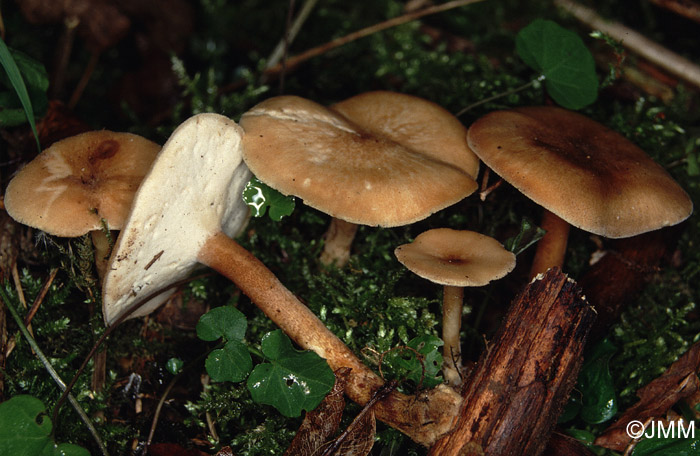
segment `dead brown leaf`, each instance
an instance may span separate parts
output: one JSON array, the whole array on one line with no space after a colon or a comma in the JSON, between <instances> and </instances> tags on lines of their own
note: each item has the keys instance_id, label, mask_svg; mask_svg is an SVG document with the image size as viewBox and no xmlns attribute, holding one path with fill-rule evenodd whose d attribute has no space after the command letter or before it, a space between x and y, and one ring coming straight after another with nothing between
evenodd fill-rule
<instances>
[{"instance_id":1,"label":"dead brown leaf","mask_svg":"<svg viewBox=\"0 0 700 456\"><path fill-rule=\"evenodd\" d=\"M651 418L660 418L665 416L670 408L677 402L698 392L700 388L700 382L696 373L700 367L700 341L692 346L689 350L670 366L664 374L638 390L637 394L640 399L635 405L630 408L613 424L601 435L595 441L596 445L608 448L617 451L624 451L632 439L626 433L626 427L629 422L635 420L645 422Z\"/></svg>"},{"instance_id":2,"label":"dead brown leaf","mask_svg":"<svg viewBox=\"0 0 700 456\"><path fill-rule=\"evenodd\" d=\"M331 391L316 409L307 413L299 429L292 442L284 454L288 456L308 456L315 455L324 444L337 431L345 405L344 394L347 377L351 369L347 368L341 368L335 371L336 381Z\"/></svg>"}]
</instances>

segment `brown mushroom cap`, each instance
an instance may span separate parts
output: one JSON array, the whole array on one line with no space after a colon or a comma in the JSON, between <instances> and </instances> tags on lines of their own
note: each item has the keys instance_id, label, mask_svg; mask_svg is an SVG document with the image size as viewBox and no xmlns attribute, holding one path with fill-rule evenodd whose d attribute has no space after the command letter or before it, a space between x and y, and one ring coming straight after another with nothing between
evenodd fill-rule
<instances>
[{"instance_id":1,"label":"brown mushroom cap","mask_svg":"<svg viewBox=\"0 0 700 456\"><path fill-rule=\"evenodd\" d=\"M484 163L528 197L576 227L610 238L628 237L679 223L692 213L693 204L689 197L663 168L652 160L638 147L618 133L580 114L556 107L527 107L510 110L493 112L477 120L468 130L468 144Z\"/></svg>"},{"instance_id":2,"label":"brown mushroom cap","mask_svg":"<svg viewBox=\"0 0 700 456\"><path fill-rule=\"evenodd\" d=\"M311 101L292 96L282 96L269 99L257 105L241 117L240 125L244 128L243 149L244 159L253 173L268 185L287 195L291 194L303 198L305 203L330 215L353 223L386 226L399 226L420 220L439 210L455 203L472 193L478 187L470 174L457 166L438 159L409 145L401 144L386 136L367 131L338 113ZM441 148L439 134L435 139L436 147Z\"/></svg>"},{"instance_id":3,"label":"brown mushroom cap","mask_svg":"<svg viewBox=\"0 0 700 456\"><path fill-rule=\"evenodd\" d=\"M412 243L398 246L394 252L399 262L416 274L435 283L450 286L483 286L494 280L502 278L514 268L516 263L515 256L512 252L508 251L495 239L475 232L441 228L427 231L418 235Z\"/></svg>"},{"instance_id":4,"label":"brown mushroom cap","mask_svg":"<svg viewBox=\"0 0 700 456\"><path fill-rule=\"evenodd\" d=\"M455 116L437 104L415 96L387 91L372 91L355 96L335 104L331 108L370 133L385 137L438 160L446 162L460 168L476 180L478 174L479 159L468 147L466 141L467 130Z\"/></svg>"},{"instance_id":5,"label":"brown mushroom cap","mask_svg":"<svg viewBox=\"0 0 700 456\"><path fill-rule=\"evenodd\" d=\"M106 220L110 229L120 229L126 218L135 192L159 150L159 145L137 135L103 130L83 133L57 142L45 150L19 172L8 185L5 195L5 205L8 212L17 221L58 236L74 237L102 228L101 219Z\"/></svg>"}]
</instances>

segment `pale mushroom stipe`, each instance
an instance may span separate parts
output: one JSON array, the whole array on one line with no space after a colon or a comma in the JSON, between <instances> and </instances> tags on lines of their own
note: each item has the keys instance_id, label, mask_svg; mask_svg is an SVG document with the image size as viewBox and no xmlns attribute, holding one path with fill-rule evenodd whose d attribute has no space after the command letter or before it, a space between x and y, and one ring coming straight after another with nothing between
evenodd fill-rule
<instances>
[{"instance_id":1,"label":"pale mushroom stipe","mask_svg":"<svg viewBox=\"0 0 700 456\"><path fill-rule=\"evenodd\" d=\"M415 274L430 281L444 286L443 297L443 352L444 364L443 375L452 386L461 385L461 347L459 335L461 327L463 300L463 288L484 286L494 280L500 279L512 271L516 263L515 255L505 249L496 239L475 232L440 228L424 232L417 236L412 243L402 245L396 248L394 253L399 262Z\"/></svg>"}]
</instances>

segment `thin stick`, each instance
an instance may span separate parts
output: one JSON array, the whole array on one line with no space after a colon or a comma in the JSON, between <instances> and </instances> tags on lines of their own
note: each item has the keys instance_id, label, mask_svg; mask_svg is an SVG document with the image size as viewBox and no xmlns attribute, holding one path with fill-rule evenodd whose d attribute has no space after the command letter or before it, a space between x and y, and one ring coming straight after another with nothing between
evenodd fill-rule
<instances>
[{"instance_id":1,"label":"thin stick","mask_svg":"<svg viewBox=\"0 0 700 456\"><path fill-rule=\"evenodd\" d=\"M537 82L540 82L544 80L544 76L542 75L537 78L530 81L522 85L501 93L492 96L481 100L470 105L464 108L454 115L457 117L461 116L468 111L478 106L489 102L499 98L507 96L525 89L533 85Z\"/></svg>"},{"instance_id":2,"label":"thin stick","mask_svg":"<svg viewBox=\"0 0 700 456\"><path fill-rule=\"evenodd\" d=\"M266 70L277 65L283 57L286 62L287 53L289 47L294 40L313 9L319 0L307 0L304 4L283 38L277 45L267 60ZM290 7L290 15L293 8ZM282 65L286 67L286 63Z\"/></svg>"},{"instance_id":3,"label":"thin stick","mask_svg":"<svg viewBox=\"0 0 700 456\"><path fill-rule=\"evenodd\" d=\"M82 95L97 65L99 59L100 53L98 52L93 52L82 75L71 96L67 105L70 110L74 109Z\"/></svg>"},{"instance_id":4,"label":"thin stick","mask_svg":"<svg viewBox=\"0 0 700 456\"><path fill-rule=\"evenodd\" d=\"M58 270L59 269L55 268L51 270L48 278L45 281L39 293L35 299L28 313L25 318L24 322L25 326L29 327L33 318L38 310L46 295L51 285L57 274Z\"/></svg>"},{"instance_id":5,"label":"thin stick","mask_svg":"<svg viewBox=\"0 0 700 456\"><path fill-rule=\"evenodd\" d=\"M40 361L58 386L67 396L69 401L89 430L103 455L110 456L107 450L92 422L75 398L67 389L66 385L62 380L27 329L23 322L21 317L11 304L9 298L0 287L0 297L8 310L15 320L21 332ZM54 423L57 423L54 417Z\"/></svg>"},{"instance_id":6,"label":"thin stick","mask_svg":"<svg viewBox=\"0 0 700 456\"><path fill-rule=\"evenodd\" d=\"M554 0L556 5L573 15L577 19L590 27L601 31L617 41L621 41L622 45L677 77L700 88L700 67L692 62L651 40L637 32L619 23L605 20L594 11L571 0Z\"/></svg>"},{"instance_id":7,"label":"thin stick","mask_svg":"<svg viewBox=\"0 0 700 456\"><path fill-rule=\"evenodd\" d=\"M447 11L452 9L471 4L480 2L485 0L456 0L439 5L429 7L419 11L411 12L371 26L349 34L308 50L285 61L285 70L289 70L305 61L351 42L384 30L413 21L425 16ZM264 75L269 76L277 76L282 70L282 65L279 63L264 70ZM238 88L245 81L239 80L219 89L221 93L229 92Z\"/></svg>"}]
</instances>

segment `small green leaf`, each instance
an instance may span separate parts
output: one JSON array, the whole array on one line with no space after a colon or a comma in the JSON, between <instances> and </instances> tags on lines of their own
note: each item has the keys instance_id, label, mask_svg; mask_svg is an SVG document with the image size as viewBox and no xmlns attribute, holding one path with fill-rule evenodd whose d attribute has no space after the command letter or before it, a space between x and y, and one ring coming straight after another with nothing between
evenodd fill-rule
<instances>
[{"instance_id":1,"label":"small green leaf","mask_svg":"<svg viewBox=\"0 0 700 456\"><path fill-rule=\"evenodd\" d=\"M410 340L407 344L408 350L393 350L384 360L390 364L397 372L398 375L412 381L416 384L420 384L426 387L432 387L442 383L442 377L437 375L442 368L443 358L439 348L445 343L438 336L427 335L423 335ZM421 355L420 360L418 355Z\"/></svg>"},{"instance_id":2,"label":"small green leaf","mask_svg":"<svg viewBox=\"0 0 700 456\"><path fill-rule=\"evenodd\" d=\"M41 150L34 117L34 112L30 96L19 68L14 58L12 53L3 40L0 37L0 64L4 69L10 84L16 93L25 112L26 116L36 140L37 148Z\"/></svg>"},{"instance_id":3,"label":"small green leaf","mask_svg":"<svg viewBox=\"0 0 700 456\"><path fill-rule=\"evenodd\" d=\"M176 375L181 371L184 364L184 363L181 359L177 358L170 358L166 363L166 368L171 374Z\"/></svg>"},{"instance_id":4,"label":"small green leaf","mask_svg":"<svg viewBox=\"0 0 700 456\"><path fill-rule=\"evenodd\" d=\"M316 407L331 389L335 381L335 376L325 360L312 352L303 352L294 349L288 337L280 330L276 330L264 335L261 344L262 352L271 362L257 365L248 379L247 385L255 402L271 405L278 409L283 415L290 417L296 417L300 415L302 410L311 410Z\"/></svg>"},{"instance_id":5,"label":"small green leaf","mask_svg":"<svg viewBox=\"0 0 700 456\"><path fill-rule=\"evenodd\" d=\"M49 417L45 415L45 406L39 399L28 395L18 395L0 404L0 455L27 456L45 455L56 456L62 455L71 456L89 456L89 452L79 446L68 444L57 445L51 438L52 423Z\"/></svg>"},{"instance_id":6,"label":"small green leaf","mask_svg":"<svg viewBox=\"0 0 700 456\"><path fill-rule=\"evenodd\" d=\"M617 399L609 364L610 359L617 350L610 340L606 338L596 344L586 356L578 378L578 387L582 395L582 405L580 415L583 420L590 424L596 424L604 422L613 417L617 411Z\"/></svg>"},{"instance_id":7,"label":"small green leaf","mask_svg":"<svg viewBox=\"0 0 700 456\"><path fill-rule=\"evenodd\" d=\"M247 183L243 193L243 198L245 202L251 209L254 216L261 217L269 210L268 214L271 219L275 221L280 221L282 217L290 215L293 211L295 206L295 201L293 196L285 196L254 177Z\"/></svg>"},{"instance_id":8,"label":"small green leaf","mask_svg":"<svg viewBox=\"0 0 700 456\"><path fill-rule=\"evenodd\" d=\"M579 109L592 103L596 100L598 91L598 81L595 69L595 63L591 54L579 36L549 20L537 19L521 30L516 37L516 52L526 64L544 76L546 89L550 96L560 105L569 109Z\"/></svg>"},{"instance_id":9,"label":"small green leaf","mask_svg":"<svg viewBox=\"0 0 700 456\"><path fill-rule=\"evenodd\" d=\"M244 340L247 325L247 321L244 315L234 307L228 306L221 306L213 309L201 316L196 326L197 337L205 341L215 341L222 337L228 340Z\"/></svg>"},{"instance_id":10,"label":"small green leaf","mask_svg":"<svg viewBox=\"0 0 700 456\"><path fill-rule=\"evenodd\" d=\"M694 433L686 438L650 438L644 439L637 443L632 453L632 456L692 456L697 455L700 448L700 434L696 437ZM686 431L690 424L686 423Z\"/></svg>"},{"instance_id":11,"label":"small green leaf","mask_svg":"<svg viewBox=\"0 0 700 456\"><path fill-rule=\"evenodd\" d=\"M504 243L505 248L517 256L539 240L543 238L546 233L545 230L535 225L530 221L525 218L521 220L520 230L518 234L513 237L507 239Z\"/></svg>"},{"instance_id":12,"label":"small green leaf","mask_svg":"<svg viewBox=\"0 0 700 456\"><path fill-rule=\"evenodd\" d=\"M230 340L223 348L214 350L210 353L205 362L206 370L212 381L221 382L226 381L239 382L245 379L252 369L252 359L246 345L237 340Z\"/></svg>"}]
</instances>

